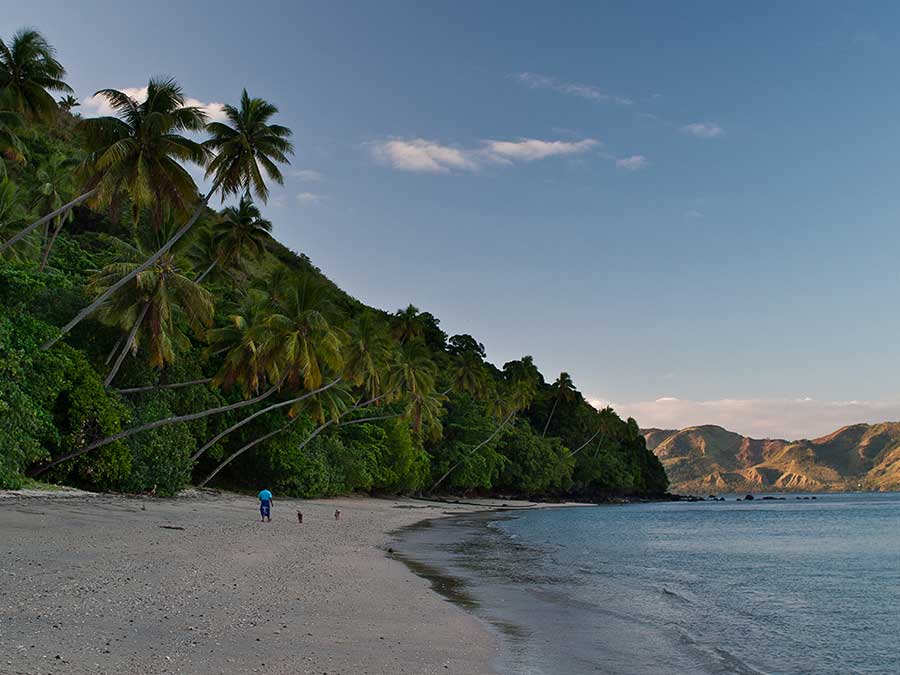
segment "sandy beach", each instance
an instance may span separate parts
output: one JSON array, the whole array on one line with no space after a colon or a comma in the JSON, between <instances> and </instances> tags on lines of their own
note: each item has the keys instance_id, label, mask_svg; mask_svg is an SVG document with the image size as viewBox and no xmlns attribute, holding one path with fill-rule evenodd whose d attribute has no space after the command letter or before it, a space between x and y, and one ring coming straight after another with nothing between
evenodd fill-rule
<instances>
[{"instance_id":1,"label":"sandy beach","mask_svg":"<svg viewBox=\"0 0 900 675\"><path fill-rule=\"evenodd\" d=\"M478 506L431 504L417 501L358 498L313 501L275 500L273 523L260 523L256 499L244 495L192 493L172 499L130 498L105 495L5 495L0 500L0 673L99 673L120 674L269 673L368 674L489 673L498 646L491 632L477 619L442 598L402 563L385 554L395 529L426 519L484 509ZM304 524L297 523L296 510L303 511ZM337 507L343 514L338 522L332 514Z\"/></svg>"}]
</instances>

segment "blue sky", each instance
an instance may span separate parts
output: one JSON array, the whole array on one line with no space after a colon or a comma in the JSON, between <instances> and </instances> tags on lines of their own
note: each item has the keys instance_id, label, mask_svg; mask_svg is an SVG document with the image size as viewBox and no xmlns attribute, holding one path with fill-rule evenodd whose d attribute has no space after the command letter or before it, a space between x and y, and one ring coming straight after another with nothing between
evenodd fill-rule
<instances>
[{"instance_id":1,"label":"blue sky","mask_svg":"<svg viewBox=\"0 0 900 675\"><path fill-rule=\"evenodd\" d=\"M531 353L548 379L567 369L584 395L635 415L642 425L682 426L713 421L756 436L814 436L849 422L899 418L898 313L900 95L897 82L899 7L892 3L480 3L203 3L43 2L4 2L4 31L34 25L55 44L80 99L102 87L140 88L152 74L171 74L201 103L235 102L243 87L280 105L282 122L294 129L298 153L266 209L279 239L307 255L342 287L369 304L391 310L413 303L439 317L446 332L475 334L496 364Z\"/></svg>"}]
</instances>

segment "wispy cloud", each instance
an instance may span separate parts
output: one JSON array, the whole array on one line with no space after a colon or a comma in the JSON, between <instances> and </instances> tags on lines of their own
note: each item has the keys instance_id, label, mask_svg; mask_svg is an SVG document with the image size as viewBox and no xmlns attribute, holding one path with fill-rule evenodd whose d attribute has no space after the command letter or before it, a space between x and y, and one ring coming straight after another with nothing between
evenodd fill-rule
<instances>
[{"instance_id":1,"label":"wispy cloud","mask_svg":"<svg viewBox=\"0 0 900 675\"><path fill-rule=\"evenodd\" d=\"M684 214L685 219L693 220L700 219L704 218L704 213L696 209L688 209Z\"/></svg>"},{"instance_id":2,"label":"wispy cloud","mask_svg":"<svg viewBox=\"0 0 900 675\"><path fill-rule=\"evenodd\" d=\"M106 98L101 95L94 95L81 100L81 114L87 117L94 116L108 116L116 114ZM198 107L205 112L210 121L224 121L226 118L222 102L205 102L189 97L184 100L186 106ZM143 102L147 97L148 87L121 88L119 90L139 102Z\"/></svg>"},{"instance_id":3,"label":"wispy cloud","mask_svg":"<svg viewBox=\"0 0 900 675\"><path fill-rule=\"evenodd\" d=\"M585 153L600 145L598 140L588 139L577 141L549 141L525 138L511 141L491 140L482 141L480 147L466 148L447 145L436 141L419 138L378 141L370 144L372 155L378 161L397 170L425 173L447 173L463 171L476 171L488 165L509 165L551 158Z\"/></svg>"},{"instance_id":4,"label":"wispy cloud","mask_svg":"<svg viewBox=\"0 0 900 675\"><path fill-rule=\"evenodd\" d=\"M292 175L303 182L318 182L322 180L324 176L319 172L314 170L307 169L303 170L297 170L292 172Z\"/></svg>"},{"instance_id":5,"label":"wispy cloud","mask_svg":"<svg viewBox=\"0 0 900 675\"><path fill-rule=\"evenodd\" d=\"M594 85L564 81L548 76L531 72L521 72L511 76L523 85L536 89L547 89L561 93L599 102L610 102L621 105L633 105L632 99L610 93Z\"/></svg>"},{"instance_id":6,"label":"wispy cloud","mask_svg":"<svg viewBox=\"0 0 900 675\"><path fill-rule=\"evenodd\" d=\"M646 168L649 164L648 160L642 155L631 155L633 156L617 159L616 162L616 167L628 171L637 171Z\"/></svg>"},{"instance_id":7,"label":"wispy cloud","mask_svg":"<svg viewBox=\"0 0 900 675\"><path fill-rule=\"evenodd\" d=\"M724 136L725 130L717 124L710 122L698 122L682 126L679 130L683 133L697 138L708 139Z\"/></svg>"},{"instance_id":8,"label":"wispy cloud","mask_svg":"<svg viewBox=\"0 0 900 675\"><path fill-rule=\"evenodd\" d=\"M319 203L323 201L327 198L325 195L309 192L301 192L297 194L296 199L301 206L307 206Z\"/></svg>"},{"instance_id":9,"label":"wispy cloud","mask_svg":"<svg viewBox=\"0 0 900 675\"><path fill-rule=\"evenodd\" d=\"M848 424L864 422L872 423L900 419L900 401L874 400L827 401L804 397L793 399L721 399L701 401L665 396L655 400L630 403L618 403L595 399L590 402L599 408L609 404L623 417L634 417L643 428L652 427L671 429L707 424L715 424L736 432L758 438L782 438L790 440L820 437Z\"/></svg>"}]
</instances>

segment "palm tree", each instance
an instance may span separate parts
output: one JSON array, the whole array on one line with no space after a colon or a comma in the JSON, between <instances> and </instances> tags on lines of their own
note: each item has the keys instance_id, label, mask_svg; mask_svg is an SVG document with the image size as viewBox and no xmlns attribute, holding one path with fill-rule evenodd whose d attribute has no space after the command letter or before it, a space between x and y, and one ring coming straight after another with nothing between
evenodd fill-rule
<instances>
[{"instance_id":1,"label":"palm tree","mask_svg":"<svg viewBox=\"0 0 900 675\"><path fill-rule=\"evenodd\" d=\"M197 198L197 187L190 175L178 162L187 161L204 164L208 155L202 145L186 137L181 133L202 130L205 114L198 108L184 105L185 99L181 88L173 79L150 79L147 99L140 103L121 91L108 89L96 92L108 100L118 116L85 119L79 124L88 154L77 170L83 180L84 192L66 204L39 219L0 246L0 252L31 231L64 214L82 202L92 198L99 204L109 204L115 212L125 197L133 203L135 224L141 208L151 208L158 224L165 209L173 207L182 209ZM115 286L91 305L91 313L121 286ZM78 322L72 322L63 332L67 332ZM122 280L122 285L129 282L131 278Z\"/></svg>"},{"instance_id":2,"label":"palm tree","mask_svg":"<svg viewBox=\"0 0 900 675\"><path fill-rule=\"evenodd\" d=\"M268 191L263 174L279 184L283 184L283 177L275 162L288 163L287 155L293 153L293 146L288 139L292 132L286 127L269 124L271 117L278 112L277 107L261 99L249 97L244 89L239 109L229 105L223 106L229 124L214 122L206 125L211 138L205 142L206 149L216 152L216 157L208 164L207 177L213 177L213 184L209 192L199 200L192 216L177 233L140 267L108 289L104 296L99 297L62 328L58 336L41 346L47 349L98 308L111 294L130 281L130 277L148 267L191 228L203 212L210 198L218 192L222 198L251 191L263 202L267 201Z\"/></svg>"},{"instance_id":3,"label":"palm tree","mask_svg":"<svg viewBox=\"0 0 900 675\"><path fill-rule=\"evenodd\" d=\"M55 57L55 50L39 32L28 28L23 28L14 34L9 45L0 38L0 99L5 106L23 114L32 119L50 120L57 109L53 96L47 92L54 91L72 93L72 89L63 80L66 73L65 69Z\"/></svg>"},{"instance_id":4,"label":"palm tree","mask_svg":"<svg viewBox=\"0 0 900 675\"><path fill-rule=\"evenodd\" d=\"M249 194L243 194L237 207L227 207L222 213L222 220L211 228L217 256L197 280L202 281L220 261L226 261L242 269L250 258L258 259L265 250L265 245L271 238L272 223L262 218L260 210L253 202Z\"/></svg>"},{"instance_id":5,"label":"palm tree","mask_svg":"<svg viewBox=\"0 0 900 675\"><path fill-rule=\"evenodd\" d=\"M330 321L334 311L325 285L307 274L280 290L266 310L267 314L259 323L257 329L240 327L219 335L232 341L233 346L226 357L222 372L216 378L227 383L228 378L255 368L257 373L264 370L271 381L286 384L294 390L304 392L287 400L271 404L238 421L205 443L193 456L194 461L210 447L229 434L261 415L288 406L294 406L316 394L327 391L344 381L343 375L334 376L324 385L323 370L340 373L344 365L342 350L347 335ZM256 364L244 366L245 370L239 370L241 362Z\"/></svg>"},{"instance_id":6,"label":"palm tree","mask_svg":"<svg viewBox=\"0 0 900 675\"><path fill-rule=\"evenodd\" d=\"M356 317L350 331L350 337L346 345L344 357L345 365L345 376L355 385L363 388L369 396L375 397L383 390L391 344L385 323L373 311L366 309Z\"/></svg>"},{"instance_id":7,"label":"palm tree","mask_svg":"<svg viewBox=\"0 0 900 675\"><path fill-rule=\"evenodd\" d=\"M263 361L263 348L266 335L265 324L269 315L269 297L265 292L255 289L251 289L245 292L240 304L233 313L228 315L228 323L224 326L207 331L206 335L209 346L206 351L207 356L225 354L222 366L213 379L213 384L222 387L227 391L236 384L240 386L246 399L259 392L260 384L265 381L265 365Z\"/></svg>"},{"instance_id":8,"label":"palm tree","mask_svg":"<svg viewBox=\"0 0 900 675\"><path fill-rule=\"evenodd\" d=\"M77 98L71 95L67 95L61 98L56 102L60 109L69 114L75 107L79 107L81 105Z\"/></svg>"},{"instance_id":9,"label":"palm tree","mask_svg":"<svg viewBox=\"0 0 900 675\"><path fill-rule=\"evenodd\" d=\"M454 359L450 372L452 387L455 391L466 392L478 398L483 398L487 393L488 389L486 372L482 361L475 353L467 352Z\"/></svg>"},{"instance_id":10,"label":"palm tree","mask_svg":"<svg viewBox=\"0 0 900 675\"><path fill-rule=\"evenodd\" d=\"M396 311L394 315L393 335L396 340L403 343L422 337L424 330L420 315L420 310L410 303L405 309Z\"/></svg>"},{"instance_id":11,"label":"palm tree","mask_svg":"<svg viewBox=\"0 0 900 675\"><path fill-rule=\"evenodd\" d=\"M285 376L289 384L296 389L302 386L308 390L321 386L323 369L327 368L334 372L341 372L343 365L342 347L346 339L346 333L335 325L332 320L336 313L326 285L308 273L279 291L273 299L273 313L265 323L270 332L265 348L267 362L278 377Z\"/></svg>"},{"instance_id":12,"label":"palm tree","mask_svg":"<svg viewBox=\"0 0 900 675\"><path fill-rule=\"evenodd\" d=\"M72 189L72 179L71 168L76 165L77 160L58 153L53 155L37 169L36 176L38 198L34 206L40 212L55 211L70 198ZM43 272L47 264L52 248L64 222L71 221L74 215L74 211L70 211L65 215L60 215L55 218L55 226L52 231L45 232L44 251L38 272Z\"/></svg>"},{"instance_id":13,"label":"palm tree","mask_svg":"<svg viewBox=\"0 0 900 675\"><path fill-rule=\"evenodd\" d=\"M553 406L544 427L541 438L545 437L556 409L561 400L568 402L576 400L577 393L570 375L563 371L552 386L556 393Z\"/></svg>"},{"instance_id":14,"label":"palm tree","mask_svg":"<svg viewBox=\"0 0 900 675\"><path fill-rule=\"evenodd\" d=\"M198 189L193 179L180 162L188 161L203 166L209 155L201 144L187 137L182 133L203 131L206 120L206 114L198 107L185 105L185 96L182 88L173 78L152 78L148 83L146 100L139 102L124 92L113 89L102 89L95 94L104 97L116 115L85 119L79 125L90 153L80 170L88 188L100 187L97 202L110 205L115 214L124 199L128 198L132 207L132 221L137 224L141 210L152 210L154 226L160 225L164 214L173 209L180 215L186 214L197 199Z\"/></svg>"},{"instance_id":15,"label":"palm tree","mask_svg":"<svg viewBox=\"0 0 900 675\"><path fill-rule=\"evenodd\" d=\"M10 110L0 110L0 150L3 156L0 160L0 180L6 176L6 171L5 160L14 161L21 161L24 157L25 149L23 143L16 133L23 127L23 120L19 114Z\"/></svg>"},{"instance_id":16,"label":"palm tree","mask_svg":"<svg viewBox=\"0 0 900 675\"><path fill-rule=\"evenodd\" d=\"M4 177L0 182L0 234L7 229L17 227L26 216L17 186L8 178ZM37 247L32 238L28 238L15 247L4 252L3 257L16 262L22 262L33 258Z\"/></svg>"},{"instance_id":17,"label":"palm tree","mask_svg":"<svg viewBox=\"0 0 900 675\"><path fill-rule=\"evenodd\" d=\"M104 384L108 386L114 380L127 352L136 353L142 343L148 353L150 366L161 369L175 361L175 349L189 349L190 341L179 326L181 318L197 333L202 332L212 321L214 302L212 294L191 278L189 265L177 247L170 250L151 267L138 274L132 283L120 289L100 311L99 318L103 322L129 331L128 336ZM90 280L89 289L99 293L145 259L149 251L155 250L176 227L170 222L158 230L140 229L133 245L112 237L105 238L117 252L121 261L107 265Z\"/></svg>"}]
</instances>

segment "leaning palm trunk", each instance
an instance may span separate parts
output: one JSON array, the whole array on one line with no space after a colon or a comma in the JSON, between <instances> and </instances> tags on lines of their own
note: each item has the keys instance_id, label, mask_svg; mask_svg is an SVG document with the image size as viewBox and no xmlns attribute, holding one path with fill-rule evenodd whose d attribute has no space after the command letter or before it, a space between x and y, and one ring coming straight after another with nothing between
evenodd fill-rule
<instances>
[{"instance_id":1,"label":"leaning palm trunk","mask_svg":"<svg viewBox=\"0 0 900 675\"><path fill-rule=\"evenodd\" d=\"M198 487L203 487L226 466L243 453L262 442L283 432L301 417L296 416L281 427L258 438L251 441L233 453L215 468L215 470L200 483ZM332 418L319 426L298 446L297 451L301 450L329 426L336 423L336 419ZM401 413L389 415L359 419L337 424L337 426L345 426L370 421L398 417ZM374 399L370 401L353 407L340 414L337 419L352 411L364 406L369 405L379 399Z\"/></svg>"},{"instance_id":2,"label":"leaning palm trunk","mask_svg":"<svg viewBox=\"0 0 900 675\"><path fill-rule=\"evenodd\" d=\"M553 408L551 410L550 415L549 415L542 433L542 438L545 437L559 401L559 396L557 396L554 402Z\"/></svg>"},{"instance_id":3,"label":"leaning palm trunk","mask_svg":"<svg viewBox=\"0 0 900 675\"><path fill-rule=\"evenodd\" d=\"M125 343L116 360L110 372L104 382L104 387L109 387L116 375L127 354L131 349L134 343L137 332L145 317L150 307L150 301L146 301L139 315L135 321L130 331Z\"/></svg>"},{"instance_id":4,"label":"leaning palm trunk","mask_svg":"<svg viewBox=\"0 0 900 675\"><path fill-rule=\"evenodd\" d=\"M186 224L181 228L159 249L140 265L108 288L96 299L76 315L71 321L61 328L59 334L54 338L42 345L41 350L47 350L85 318L90 315L104 303L111 296L135 277L155 263L159 258L171 249L173 245L187 233L199 218L207 204L209 199L218 188L216 184L199 202L193 214Z\"/></svg>"},{"instance_id":5,"label":"leaning palm trunk","mask_svg":"<svg viewBox=\"0 0 900 675\"><path fill-rule=\"evenodd\" d=\"M211 383L212 378L203 378L179 383L146 386L124 389L115 390L120 394L128 394L141 393L160 390L171 389L176 389L203 384Z\"/></svg>"},{"instance_id":6,"label":"leaning palm trunk","mask_svg":"<svg viewBox=\"0 0 900 675\"><path fill-rule=\"evenodd\" d=\"M201 283L210 272L214 269L218 262L218 260L214 260L197 279L197 283Z\"/></svg>"},{"instance_id":7,"label":"leaning palm trunk","mask_svg":"<svg viewBox=\"0 0 900 675\"><path fill-rule=\"evenodd\" d=\"M317 389L308 392L298 397L271 405L257 411L221 432L201 447L192 457L192 461L196 461L205 451L227 435L248 423L257 417L273 410L297 403L309 397L326 390L332 387L340 382L342 378L340 376L328 384Z\"/></svg>"},{"instance_id":8,"label":"leaning palm trunk","mask_svg":"<svg viewBox=\"0 0 900 675\"><path fill-rule=\"evenodd\" d=\"M490 436L476 446L463 457L466 458L484 446L496 437L497 435L506 424L513 416L517 410L514 409L500 424ZM429 492L433 492L459 465L463 461L460 459L437 480L431 488Z\"/></svg>"},{"instance_id":9,"label":"leaning palm trunk","mask_svg":"<svg viewBox=\"0 0 900 675\"><path fill-rule=\"evenodd\" d=\"M43 272L47 265L52 248L61 230L64 221L62 216L58 216L57 219L56 225L49 239L45 244L42 259L38 269L39 273Z\"/></svg>"},{"instance_id":10,"label":"leaning palm trunk","mask_svg":"<svg viewBox=\"0 0 900 675\"><path fill-rule=\"evenodd\" d=\"M263 393L253 398L195 413L167 418L135 427L104 438L94 442L85 447L69 453L46 464L29 471L28 475L33 477L41 474L55 466L93 450L142 432L177 423L191 421L245 407L255 404L267 398L277 391L283 383L283 379Z\"/></svg>"},{"instance_id":11,"label":"leaning palm trunk","mask_svg":"<svg viewBox=\"0 0 900 675\"><path fill-rule=\"evenodd\" d=\"M34 230L50 222L57 217L61 218L70 210L86 200L96 193L97 187L83 194L57 209L48 214L26 227L4 243L0 244L0 253L15 244Z\"/></svg>"},{"instance_id":12,"label":"leaning palm trunk","mask_svg":"<svg viewBox=\"0 0 900 675\"><path fill-rule=\"evenodd\" d=\"M575 450L570 452L570 456L573 456L577 454L589 444L593 441L596 436L603 430L601 426L589 439Z\"/></svg>"}]
</instances>

